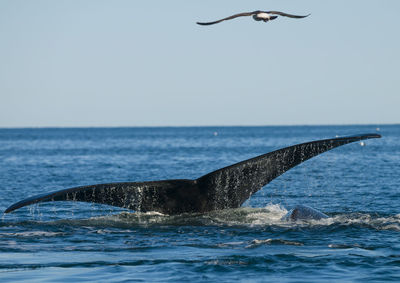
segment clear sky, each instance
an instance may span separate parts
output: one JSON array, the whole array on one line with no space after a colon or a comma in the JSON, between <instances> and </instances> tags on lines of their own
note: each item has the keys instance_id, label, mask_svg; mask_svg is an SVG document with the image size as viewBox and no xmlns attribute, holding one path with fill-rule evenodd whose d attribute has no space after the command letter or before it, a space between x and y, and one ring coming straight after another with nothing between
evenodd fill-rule
<instances>
[{"instance_id":1,"label":"clear sky","mask_svg":"<svg viewBox=\"0 0 400 283\"><path fill-rule=\"evenodd\" d=\"M200 0L106 1L0 0L0 127L87 126L180 126L203 125L263 125L400 123L400 1L396 0L274 1ZM241 18L207 27L195 25L195 21L211 21L240 12L255 10L278 10L296 14L312 14L306 19L279 18L269 23L256 22L249 18Z\"/></svg>"}]
</instances>

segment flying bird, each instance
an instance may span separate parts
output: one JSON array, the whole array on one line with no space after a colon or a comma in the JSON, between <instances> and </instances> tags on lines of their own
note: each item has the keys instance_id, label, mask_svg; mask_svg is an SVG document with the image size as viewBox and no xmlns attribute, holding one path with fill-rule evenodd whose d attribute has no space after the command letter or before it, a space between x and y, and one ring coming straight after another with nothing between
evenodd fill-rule
<instances>
[{"instance_id":1,"label":"flying bird","mask_svg":"<svg viewBox=\"0 0 400 283\"><path fill-rule=\"evenodd\" d=\"M262 21L267 22L275 19L279 16L283 16L293 18L304 18L310 15L310 14L303 16L288 14L283 12L275 11L261 11L257 11L240 13L215 21L211 22L197 22L197 24L202 25L211 25L219 23L226 20L230 20L238 17L251 16L252 16L255 21Z\"/></svg>"}]
</instances>

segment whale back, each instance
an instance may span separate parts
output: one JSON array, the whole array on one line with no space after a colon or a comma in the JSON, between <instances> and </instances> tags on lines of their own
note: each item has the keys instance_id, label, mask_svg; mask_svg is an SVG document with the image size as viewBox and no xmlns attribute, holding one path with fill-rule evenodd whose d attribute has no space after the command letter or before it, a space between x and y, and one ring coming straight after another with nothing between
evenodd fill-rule
<instances>
[{"instance_id":1,"label":"whale back","mask_svg":"<svg viewBox=\"0 0 400 283\"><path fill-rule=\"evenodd\" d=\"M291 209L283 218L282 216L282 220L287 221L310 220L318 220L323 219L329 217L327 215L317 210L305 205L298 205Z\"/></svg>"}]
</instances>

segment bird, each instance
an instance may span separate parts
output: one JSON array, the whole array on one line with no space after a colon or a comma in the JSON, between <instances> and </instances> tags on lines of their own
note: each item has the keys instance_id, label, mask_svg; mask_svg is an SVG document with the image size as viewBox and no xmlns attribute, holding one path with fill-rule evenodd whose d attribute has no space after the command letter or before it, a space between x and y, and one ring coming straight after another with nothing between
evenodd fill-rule
<instances>
[{"instance_id":1,"label":"bird","mask_svg":"<svg viewBox=\"0 0 400 283\"><path fill-rule=\"evenodd\" d=\"M211 25L219 23L226 20L230 20L238 17L251 16L252 16L255 21L262 21L267 22L275 19L279 16L281 16L293 18L304 18L309 16L310 14L302 16L290 14L278 11L264 11L256 10L258 11L239 13L216 21L210 22L197 22L198 25Z\"/></svg>"}]
</instances>

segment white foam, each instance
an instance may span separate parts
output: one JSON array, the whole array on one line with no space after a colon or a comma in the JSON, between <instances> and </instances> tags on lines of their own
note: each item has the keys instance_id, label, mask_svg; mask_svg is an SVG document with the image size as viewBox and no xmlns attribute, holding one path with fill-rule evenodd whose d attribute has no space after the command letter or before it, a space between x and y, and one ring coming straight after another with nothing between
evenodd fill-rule
<instances>
[{"instance_id":1,"label":"white foam","mask_svg":"<svg viewBox=\"0 0 400 283\"><path fill-rule=\"evenodd\" d=\"M274 244L283 245L287 245L300 246L304 245L304 244L300 242L290 241L282 239L265 239L261 240L257 239L255 239L250 242L250 244L245 248L252 248L261 245L270 245Z\"/></svg>"},{"instance_id":2,"label":"white foam","mask_svg":"<svg viewBox=\"0 0 400 283\"><path fill-rule=\"evenodd\" d=\"M300 220L295 222L282 220L282 217L288 213L287 209L278 204L270 204L263 208L257 208L245 207L234 209L228 209L210 212L202 214L198 213L177 215L167 215L157 212L136 213L128 212L123 212L119 214L89 218L91 219L71 220L66 222L70 224L87 226L98 225L104 225L107 227L129 227L137 225L179 225L183 226L190 225L223 225L234 226L238 225L253 226L263 226L274 225L283 227L302 226L307 227L316 225L319 226L342 225L346 226L355 225L369 225L372 229L383 230L389 230L400 231L400 214L385 216L377 216L366 213L349 213L337 214L326 219L314 220ZM37 232L25 232L12 235L29 237L40 236L57 236L56 232L35 231ZM96 229L96 233L111 233L106 228Z\"/></svg>"},{"instance_id":3,"label":"white foam","mask_svg":"<svg viewBox=\"0 0 400 283\"><path fill-rule=\"evenodd\" d=\"M250 212L247 216L248 223L254 225L260 225L273 224L281 222L282 217L288 212L287 210L278 204L268 204L262 211L258 211Z\"/></svg>"},{"instance_id":4,"label":"white foam","mask_svg":"<svg viewBox=\"0 0 400 283\"><path fill-rule=\"evenodd\" d=\"M26 232L8 233L0 233L0 235L8 236L25 237L53 237L62 235L65 233L60 232L56 232L38 231L30 231Z\"/></svg>"}]
</instances>

